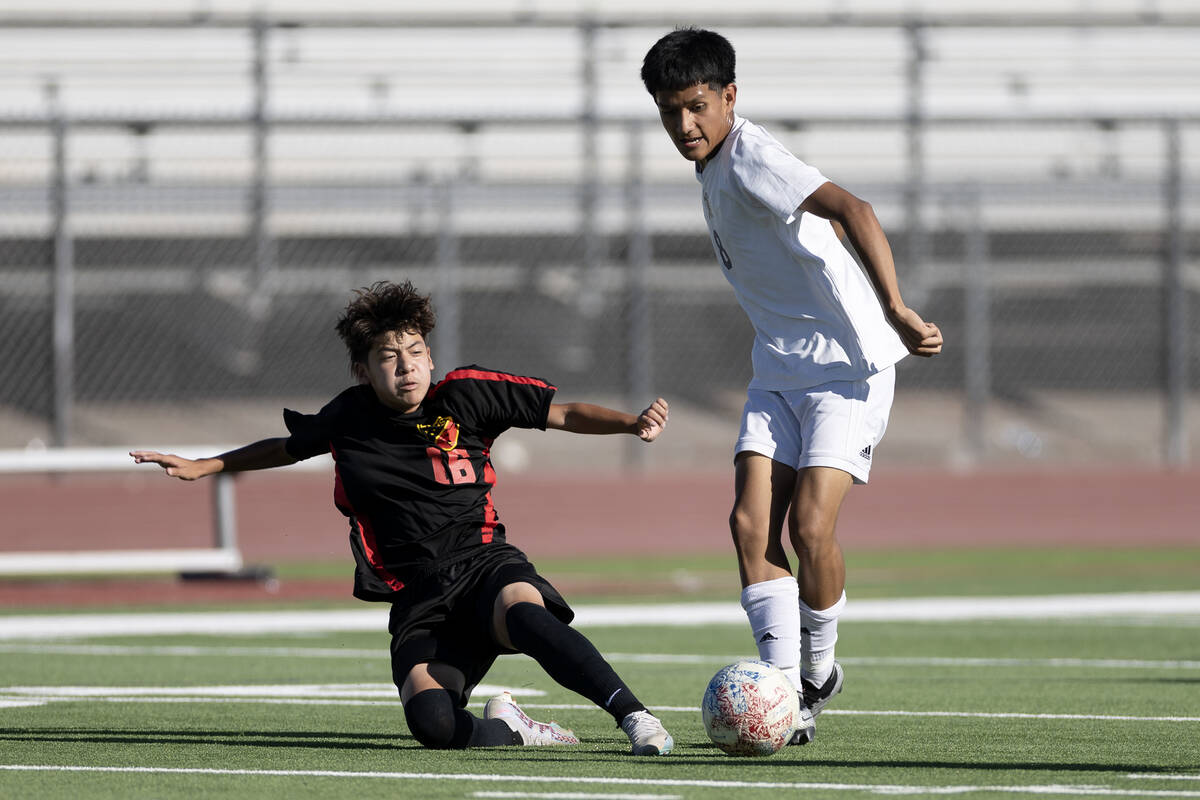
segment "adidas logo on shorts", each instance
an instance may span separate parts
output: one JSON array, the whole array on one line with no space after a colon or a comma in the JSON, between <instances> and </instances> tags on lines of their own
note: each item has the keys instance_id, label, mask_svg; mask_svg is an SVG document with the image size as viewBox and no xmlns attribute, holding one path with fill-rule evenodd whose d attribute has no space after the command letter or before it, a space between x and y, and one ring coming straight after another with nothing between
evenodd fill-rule
<instances>
[{"instance_id":1,"label":"adidas logo on shorts","mask_svg":"<svg viewBox=\"0 0 1200 800\"><path fill-rule=\"evenodd\" d=\"M868 445L862 449L859 454L859 457L870 461L872 454L872 445Z\"/></svg>"}]
</instances>

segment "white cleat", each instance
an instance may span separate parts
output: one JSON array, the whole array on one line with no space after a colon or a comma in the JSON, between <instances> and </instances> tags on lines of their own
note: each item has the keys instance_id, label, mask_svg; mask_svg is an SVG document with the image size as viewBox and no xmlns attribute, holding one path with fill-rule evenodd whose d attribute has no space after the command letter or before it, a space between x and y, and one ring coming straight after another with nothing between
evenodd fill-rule
<instances>
[{"instance_id":1,"label":"white cleat","mask_svg":"<svg viewBox=\"0 0 1200 800\"><path fill-rule=\"evenodd\" d=\"M665 755L671 752L674 744L673 739L658 719L644 710L630 713L620 722L620 727L628 736L631 742L631 754L638 756L646 756Z\"/></svg>"},{"instance_id":2,"label":"white cleat","mask_svg":"<svg viewBox=\"0 0 1200 800\"><path fill-rule=\"evenodd\" d=\"M796 728L787 744L790 746L802 746L811 743L815 738L815 723L813 715L811 711L801 703L800 710L800 718Z\"/></svg>"},{"instance_id":3,"label":"white cleat","mask_svg":"<svg viewBox=\"0 0 1200 800\"><path fill-rule=\"evenodd\" d=\"M499 719L505 722L511 729L519 734L525 746L577 745L581 742L572 731L561 727L556 722L542 723L530 719L517 705L507 691L489 699L485 706L484 719Z\"/></svg>"}]
</instances>

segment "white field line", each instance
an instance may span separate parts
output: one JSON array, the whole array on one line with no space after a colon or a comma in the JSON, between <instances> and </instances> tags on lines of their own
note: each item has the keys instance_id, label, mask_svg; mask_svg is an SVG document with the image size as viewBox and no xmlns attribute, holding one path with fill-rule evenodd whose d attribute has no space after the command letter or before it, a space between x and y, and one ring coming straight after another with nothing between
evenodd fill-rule
<instances>
[{"instance_id":1,"label":"white field line","mask_svg":"<svg viewBox=\"0 0 1200 800\"><path fill-rule=\"evenodd\" d=\"M60 639L81 637L192 634L257 635L262 634L325 631L386 631L387 607L374 607L360 610L244 612L207 613L203 612L46 615L12 615L0 617L0 639ZM853 601L840 618L844 621L942 621L1106 617L1200 616L1200 592L1162 592L1028 597L976 598L962 597ZM692 626L745 623L745 613L737 602L583 606L576 609L577 626Z\"/></svg>"},{"instance_id":2,"label":"white field line","mask_svg":"<svg viewBox=\"0 0 1200 800\"><path fill-rule=\"evenodd\" d=\"M1171 780L1200 781L1200 774L1130 774L1125 777L1131 779L1162 780Z\"/></svg>"},{"instance_id":3,"label":"white field line","mask_svg":"<svg viewBox=\"0 0 1200 800\"><path fill-rule=\"evenodd\" d=\"M282 647L210 647L190 645L126 645L37 643L0 643L0 653L43 655L71 655L133 657L159 656L164 657L195 657L307 658L322 659L387 660L386 648L369 649ZM1096 659L1074 658L1013 658L848 656L838 658L844 665L867 666L973 667L1028 668L1052 668L1200 670L1200 660ZM672 664L723 665L747 657L748 653L722 655L651 653L604 653L605 659L614 664ZM528 658L518 654L506 658Z\"/></svg>"},{"instance_id":4,"label":"white field line","mask_svg":"<svg viewBox=\"0 0 1200 800\"><path fill-rule=\"evenodd\" d=\"M0 771L156 774L161 775L191 775L280 777L452 781L483 783L523 783L612 786L681 787L754 790L843 791L890 795L958 795L984 792L1084 796L1200 798L1200 791L1124 789L1091 784L1005 785L922 785L815 782L795 782L636 778L443 773L367 772L321 770L275 770L143 767L109 767L62 765L0 765Z\"/></svg>"},{"instance_id":5,"label":"white field line","mask_svg":"<svg viewBox=\"0 0 1200 800\"><path fill-rule=\"evenodd\" d=\"M530 800L681 800L681 795L648 794L573 792L507 792L482 791L471 793L470 797L481 798L495 798L517 800L525 799Z\"/></svg>"}]
</instances>

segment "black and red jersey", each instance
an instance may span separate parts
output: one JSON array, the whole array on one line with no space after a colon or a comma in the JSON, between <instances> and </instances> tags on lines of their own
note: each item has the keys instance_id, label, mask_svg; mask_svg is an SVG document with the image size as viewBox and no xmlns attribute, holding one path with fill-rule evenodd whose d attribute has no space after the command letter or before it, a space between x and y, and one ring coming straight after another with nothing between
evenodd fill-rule
<instances>
[{"instance_id":1,"label":"black and red jersey","mask_svg":"<svg viewBox=\"0 0 1200 800\"><path fill-rule=\"evenodd\" d=\"M497 436L511 427L544 429L556 387L542 380L471 366L455 369L431 389L419 410L405 415L380 403L369 385L360 385L345 390L313 416L285 409L283 418L290 433L286 451L299 460L330 452L335 460L335 505L350 519L350 542L357 563L354 596L367 600L394 600L405 582L440 565L469 557L480 548L505 540L505 531L493 505L492 490L497 479L490 460L490 447Z\"/></svg>"}]
</instances>

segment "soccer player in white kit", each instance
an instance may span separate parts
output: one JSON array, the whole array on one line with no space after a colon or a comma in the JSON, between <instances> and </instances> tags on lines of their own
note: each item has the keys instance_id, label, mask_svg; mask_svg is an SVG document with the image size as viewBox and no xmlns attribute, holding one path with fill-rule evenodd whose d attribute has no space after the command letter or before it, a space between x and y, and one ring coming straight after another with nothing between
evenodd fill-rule
<instances>
[{"instance_id":1,"label":"soccer player in white kit","mask_svg":"<svg viewBox=\"0 0 1200 800\"><path fill-rule=\"evenodd\" d=\"M890 246L871 207L794 156L763 128L736 115L735 53L728 40L714 32L687 27L663 36L647 53L640 76L658 108L664 128L683 157L694 163L710 238L721 269L754 327L753 372L735 451L735 499L730 521L743 589L741 597L761 658L788 673L812 718L842 689L843 669L834 659L838 618L845 605L845 563L835 530L839 509L852 483L867 483L873 451L884 434L893 398L895 363L907 354L929 357L941 352L942 333L902 301ZM784 520L799 565L794 578L782 541ZM815 728L810 724L795 733L793 745L811 741ZM861 269L839 237L839 227L862 261Z\"/></svg>"}]
</instances>

